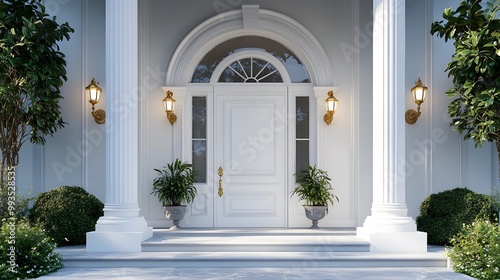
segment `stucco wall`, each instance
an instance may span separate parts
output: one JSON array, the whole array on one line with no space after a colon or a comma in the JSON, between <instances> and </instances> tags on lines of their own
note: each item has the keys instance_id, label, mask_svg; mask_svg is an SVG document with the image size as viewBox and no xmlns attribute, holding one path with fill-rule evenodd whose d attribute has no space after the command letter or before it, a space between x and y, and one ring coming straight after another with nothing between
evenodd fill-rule
<instances>
[{"instance_id":1,"label":"stucco wall","mask_svg":"<svg viewBox=\"0 0 500 280\"><path fill-rule=\"evenodd\" d=\"M82 186L104 201L105 197L105 127L96 124L90 114L91 106L84 94L84 89L94 76L100 83L100 87L105 87L104 46L104 22L105 2L98 0L45 0L45 4L47 13L56 17L57 22L62 23L67 22L76 31L71 34L70 40L59 43L61 50L66 56L68 81L64 83L61 90L64 97L60 104L63 119L67 124L52 137L48 136L46 144L42 146L31 144L27 142L23 145L18 175L18 186L22 189L28 189L32 188L35 194L56 187L64 185L71 185ZM105 104L105 92L104 97L97 107L104 108Z\"/></svg>"},{"instance_id":2,"label":"stucco wall","mask_svg":"<svg viewBox=\"0 0 500 280\"><path fill-rule=\"evenodd\" d=\"M452 82L445 70L447 65L451 60L454 48L452 42L446 42L436 35L432 36L430 30L432 22L442 20L442 13L446 7L456 7L461 1L407 1L406 14L407 25L406 42L406 103L407 109L416 107L411 97L410 90L419 77L429 88L429 95L422 107L422 114L416 124L406 126L406 192L409 214L415 217L418 213L418 208L421 201L430 194L457 187L466 187L482 193L490 193L491 187L495 183L497 163L495 157L496 148L488 142L481 148L475 148L473 141L463 141L457 132L452 130L449 125L451 121L447 113L447 106L451 100L445 95L445 91L452 87Z\"/></svg>"},{"instance_id":3,"label":"stucco wall","mask_svg":"<svg viewBox=\"0 0 500 280\"><path fill-rule=\"evenodd\" d=\"M360 225L370 213L372 189L371 176L372 157L371 132L372 72L371 31L373 26L371 1L329 0L318 0L306 2L299 0L275 1L230 1L226 0L204 1L140 0L139 30L141 106L140 126L141 138L139 197L142 214L148 219L162 219L162 212L155 197L149 195L151 182L155 175L153 170L173 159L173 135L175 130L166 120L161 104L167 68L175 50L185 36L194 28L205 20L230 9L239 9L242 4L259 4L260 8L276 11L295 19L311 31L324 48L334 72L340 107L326 135L341 149L329 149L326 166L338 187L342 210L333 219L352 219ZM416 124L406 126L406 193L409 215L417 217L419 204L428 194L459 186L467 187L488 194L497 177L495 150L489 143L477 150L472 143L462 141L456 132L450 129L446 111L449 100L443 93L452 85L444 70L451 56L453 46L429 34L430 22L440 19L443 9L460 1L414 1L408 0L406 14L406 93L406 109L417 107L411 100L410 89L419 77L429 88L429 97L422 106L422 115ZM96 106L103 109L106 97L104 59L104 20L105 0L46 0L47 10L61 22L68 21L75 30L70 41L61 43L62 52L66 53L68 78L62 89L65 98L61 103L63 118L68 124L53 137L48 137L45 146L24 145L17 177L19 186L32 185L35 193L63 185L81 185L105 201L105 125L97 125L90 115L91 107L84 95L84 88L94 76L104 90L103 101Z\"/></svg>"}]
</instances>

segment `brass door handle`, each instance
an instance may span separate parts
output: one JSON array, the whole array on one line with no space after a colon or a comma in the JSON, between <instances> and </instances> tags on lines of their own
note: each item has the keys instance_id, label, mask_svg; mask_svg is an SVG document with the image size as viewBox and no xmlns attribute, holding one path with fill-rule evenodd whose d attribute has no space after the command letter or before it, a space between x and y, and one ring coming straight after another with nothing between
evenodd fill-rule
<instances>
[{"instance_id":1,"label":"brass door handle","mask_svg":"<svg viewBox=\"0 0 500 280\"><path fill-rule=\"evenodd\" d=\"M218 170L219 180L219 184L218 193L219 197L222 197L223 193L222 180L223 172L223 168L221 167L220 166Z\"/></svg>"}]
</instances>

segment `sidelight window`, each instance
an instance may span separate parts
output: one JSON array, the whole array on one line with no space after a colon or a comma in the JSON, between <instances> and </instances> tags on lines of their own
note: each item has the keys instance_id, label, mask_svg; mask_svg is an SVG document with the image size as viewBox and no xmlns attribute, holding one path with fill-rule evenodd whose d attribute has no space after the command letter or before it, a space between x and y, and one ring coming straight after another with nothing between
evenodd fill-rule
<instances>
[{"instance_id":1,"label":"sidelight window","mask_svg":"<svg viewBox=\"0 0 500 280\"><path fill-rule=\"evenodd\" d=\"M197 173L196 183L207 183L207 98L204 96L193 96L192 99L192 155L193 170Z\"/></svg>"},{"instance_id":2,"label":"sidelight window","mask_svg":"<svg viewBox=\"0 0 500 280\"><path fill-rule=\"evenodd\" d=\"M296 114L296 135L295 139L296 153L296 173L304 169L308 169L309 163L309 144L310 140L309 129L309 97L297 96L296 99L296 106L295 110Z\"/></svg>"}]
</instances>

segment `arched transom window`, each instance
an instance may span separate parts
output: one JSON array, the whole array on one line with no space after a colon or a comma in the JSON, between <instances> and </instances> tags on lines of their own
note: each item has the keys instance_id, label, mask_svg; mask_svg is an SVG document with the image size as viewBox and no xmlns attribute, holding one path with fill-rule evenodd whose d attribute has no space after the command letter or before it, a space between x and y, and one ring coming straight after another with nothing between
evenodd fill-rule
<instances>
[{"instance_id":1,"label":"arched transom window","mask_svg":"<svg viewBox=\"0 0 500 280\"><path fill-rule=\"evenodd\" d=\"M239 59L230 64L221 74L217 82L224 83L275 83L279 83L283 82L281 75L276 67L268 61L259 58L249 57L250 58Z\"/></svg>"},{"instance_id":2,"label":"arched transom window","mask_svg":"<svg viewBox=\"0 0 500 280\"><path fill-rule=\"evenodd\" d=\"M270 39L256 36L243 36L228 40L220 44L207 53L199 63L195 69L191 81L193 83L209 83L215 70L223 60L235 54L247 51L261 51L266 53L275 59L276 63L280 64L290 78L290 83L310 83L310 78L308 72L305 67L296 55L286 47L279 43ZM262 83L283 82L283 78L277 69L281 69L277 65L266 59L251 57L240 58L231 63L221 74L217 81L224 83Z\"/></svg>"}]
</instances>

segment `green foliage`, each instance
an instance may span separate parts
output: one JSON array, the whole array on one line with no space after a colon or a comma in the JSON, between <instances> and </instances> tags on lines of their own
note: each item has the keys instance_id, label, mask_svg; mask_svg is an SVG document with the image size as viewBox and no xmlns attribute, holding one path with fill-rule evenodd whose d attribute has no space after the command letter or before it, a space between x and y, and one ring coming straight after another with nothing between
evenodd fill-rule
<instances>
[{"instance_id":1,"label":"green foliage","mask_svg":"<svg viewBox=\"0 0 500 280\"><path fill-rule=\"evenodd\" d=\"M61 256L53 251L57 244L50 238L46 234L40 227L31 225L27 222L22 220L16 222L15 219L9 219L4 221L0 230L0 253L2 261L0 264L0 279L33 279L53 272L63 267Z\"/></svg>"},{"instance_id":2,"label":"green foliage","mask_svg":"<svg viewBox=\"0 0 500 280\"><path fill-rule=\"evenodd\" d=\"M66 23L60 25L55 21L55 17L51 19L45 12L45 7L41 4L42 0L3 0L0 4L0 145L2 157L2 168L9 166L17 166L19 158L18 153L22 145L28 138L33 143L45 143L44 135L51 135L64 126L60 110L59 101L63 98L60 91L63 81L67 80L65 68L66 64L63 53L59 51L58 42L64 39L69 40L69 33L75 31Z\"/></svg>"},{"instance_id":3,"label":"green foliage","mask_svg":"<svg viewBox=\"0 0 500 280\"><path fill-rule=\"evenodd\" d=\"M298 196L298 198L305 201L305 205L312 206L327 206L329 203L333 205L335 199L338 203L339 200L337 196L330 192L333 188L330 183L331 179L328 176L327 172L318 168L314 165L308 167L310 168L302 170L295 174L297 181L296 181L299 185L291 192L291 196L296 195Z\"/></svg>"},{"instance_id":4,"label":"green foliage","mask_svg":"<svg viewBox=\"0 0 500 280\"><path fill-rule=\"evenodd\" d=\"M23 195L17 193L10 187L4 182L2 187L0 187L0 226L3 219L7 219L13 217L19 220L24 218L29 215L30 207L30 203L34 200L29 194L31 194L31 189L27 195ZM13 212L13 216L11 215Z\"/></svg>"},{"instance_id":5,"label":"green foliage","mask_svg":"<svg viewBox=\"0 0 500 280\"><path fill-rule=\"evenodd\" d=\"M104 204L93 195L89 193L81 187L73 186L64 186L39 194L36 198L32 209L31 220L45 229L48 235L54 239L60 245L86 244L86 233L95 230L95 225L99 217L103 216L103 212Z\"/></svg>"},{"instance_id":6,"label":"green foliage","mask_svg":"<svg viewBox=\"0 0 500 280\"><path fill-rule=\"evenodd\" d=\"M464 224L469 224L478 219L484 219L494 221L498 215L494 209L491 196L476 193L466 188L456 188L454 189L432 194L425 199L420 206L420 215L416 218L417 230L427 232L428 243L438 245L449 245L451 238L459 232Z\"/></svg>"},{"instance_id":7,"label":"green foliage","mask_svg":"<svg viewBox=\"0 0 500 280\"><path fill-rule=\"evenodd\" d=\"M447 248L447 252L452 264L452 267L455 272L462 273L478 279L490 280L500 279L500 224L483 220L479 220L468 225L464 226L463 230L451 240L452 248Z\"/></svg>"},{"instance_id":8,"label":"green foliage","mask_svg":"<svg viewBox=\"0 0 500 280\"><path fill-rule=\"evenodd\" d=\"M446 9L443 14L444 21L433 22L431 29L431 34L437 33L439 37L449 40L454 40L455 52L446 69L449 76L453 76L453 87L446 92L449 97L454 98L449 105L448 112L452 120L451 127L463 134L464 139L473 139L477 147L487 141L500 141L500 23L496 15L500 7L500 0L493 0L487 3L486 10L481 5L481 0L466 0L461 3L456 10Z\"/></svg>"},{"instance_id":9,"label":"green foliage","mask_svg":"<svg viewBox=\"0 0 500 280\"><path fill-rule=\"evenodd\" d=\"M492 197L493 205L496 211L499 212L500 212L500 188L496 187L495 186L492 192Z\"/></svg>"},{"instance_id":10,"label":"green foliage","mask_svg":"<svg viewBox=\"0 0 500 280\"><path fill-rule=\"evenodd\" d=\"M196 180L196 175L192 165L188 163L182 163L178 158L174 162L166 165L163 170L153 169L160 175L154 179L152 192L158 199L162 206L179 206L184 202L189 203L193 201L197 193L197 190L194 184Z\"/></svg>"}]
</instances>

